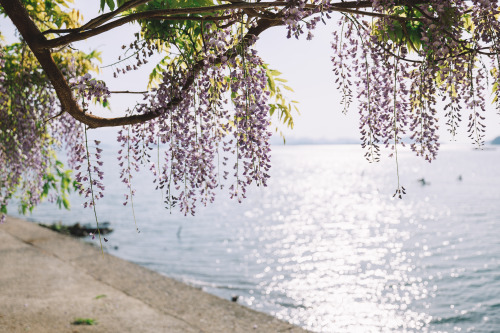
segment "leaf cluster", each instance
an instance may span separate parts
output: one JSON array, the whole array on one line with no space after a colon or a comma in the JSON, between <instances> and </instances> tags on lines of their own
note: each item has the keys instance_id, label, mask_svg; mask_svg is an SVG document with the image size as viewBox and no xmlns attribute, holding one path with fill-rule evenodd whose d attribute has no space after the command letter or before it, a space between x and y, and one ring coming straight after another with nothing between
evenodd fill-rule
<instances>
[{"instance_id":1,"label":"leaf cluster","mask_svg":"<svg viewBox=\"0 0 500 333\"><path fill-rule=\"evenodd\" d=\"M294 100L288 100L282 89L293 92L293 89L286 84L287 80L280 77L282 73L274 69L270 69L268 65L264 65L267 77L267 88L270 92L270 115L275 116L278 120L280 122L290 129L293 129L294 123L293 112L300 114L299 110L297 106L298 102ZM285 139L283 133L278 126L274 129Z\"/></svg>"},{"instance_id":2,"label":"leaf cluster","mask_svg":"<svg viewBox=\"0 0 500 333\"><path fill-rule=\"evenodd\" d=\"M408 49L416 51L420 50L422 45L422 41L421 39L425 28L422 22L418 20L422 18L423 14L418 10L405 6L398 6L393 8L390 14L399 19L392 19L384 18L385 21L390 20L390 24L385 23L379 25L378 19L372 27L374 34L378 36L380 40L386 42L391 41L398 45L407 45Z\"/></svg>"},{"instance_id":3,"label":"leaf cluster","mask_svg":"<svg viewBox=\"0 0 500 333\"><path fill-rule=\"evenodd\" d=\"M83 17L78 10L70 8L70 4L72 4L74 0L22 0L22 2L29 15L38 27L43 30L50 29L59 29L63 28L68 29L77 28ZM0 5L0 15L5 16L6 15L2 7Z\"/></svg>"},{"instance_id":4,"label":"leaf cluster","mask_svg":"<svg viewBox=\"0 0 500 333\"><path fill-rule=\"evenodd\" d=\"M75 191L78 189L76 181L72 179L72 170L65 170L64 165L61 161L56 160L53 168L48 169L43 178L44 183L43 187L42 198L47 198L52 191L56 193L55 202L60 209L64 207L64 208L69 210L70 208L69 194L73 191ZM27 213L26 212L24 207L24 209L23 214Z\"/></svg>"}]
</instances>

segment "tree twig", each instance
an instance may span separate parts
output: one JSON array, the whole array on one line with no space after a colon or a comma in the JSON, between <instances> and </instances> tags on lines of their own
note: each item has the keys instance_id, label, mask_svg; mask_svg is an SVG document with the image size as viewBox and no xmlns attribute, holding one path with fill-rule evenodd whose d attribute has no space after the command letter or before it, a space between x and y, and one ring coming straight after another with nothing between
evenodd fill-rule
<instances>
[{"instance_id":1,"label":"tree twig","mask_svg":"<svg viewBox=\"0 0 500 333\"><path fill-rule=\"evenodd\" d=\"M148 91L130 91L126 90L128 91L110 91L111 94L144 94L150 92Z\"/></svg>"}]
</instances>

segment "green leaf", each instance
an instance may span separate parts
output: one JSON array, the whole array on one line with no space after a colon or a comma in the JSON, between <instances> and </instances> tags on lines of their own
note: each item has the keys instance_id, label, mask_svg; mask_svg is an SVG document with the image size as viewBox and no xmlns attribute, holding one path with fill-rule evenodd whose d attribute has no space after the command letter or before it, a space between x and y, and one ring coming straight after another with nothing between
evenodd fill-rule
<instances>
[{"instance_id":1,"label":"green leaf","mask_svg":"<svg viewBox=\"0 0 500 333\"><path fill-rule=\"evenodd\" d=\"M63 197L62 200L63 205L65 209L69 210L70 208L70 204L69 200L65 197Z\"/></svg>"},{"instance_id":2,"label":"green leaf","mask_svg":"<svg viewBox=\"0 0 500 333\"><path fill-rule=\"evenodd\" d=\"M114 0L106 0L106 2L111 11L113 11L115 7L115 5Z\"/></svg>"},{"instance_id":3,"label":"green leaf","mask_svg":"<svg viewBox=\"0 0 500 333\"><path fill-rule=\"evenodd\" d=\"M75 325L96 325L97 323L98 322L94 319L90 318L76 318L73 322L72 324Z\"/></svg>"},{"instance_id":4,"label":"green leaf","mask_svg":"<svg viewBox=\"0 0 500 333\"><path fill-rule=\"evenodd\" d=\"M271 104L270 106L270 110L269 112L271 116L273 115L276 109L276 105L275 104Z\"/></svg>"}]
</instances>

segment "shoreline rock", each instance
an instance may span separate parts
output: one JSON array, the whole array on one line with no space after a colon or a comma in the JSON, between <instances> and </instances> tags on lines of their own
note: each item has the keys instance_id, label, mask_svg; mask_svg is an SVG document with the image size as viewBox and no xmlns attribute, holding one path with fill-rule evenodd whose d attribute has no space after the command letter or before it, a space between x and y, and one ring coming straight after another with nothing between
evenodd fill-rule
<instances>
[{"instance_id":1,"label":"shoreline rock","mask_svg":"<svg viewBox=\"0 0 500 333\"><path fill-rule=\"evenodd\" d=\"M60 221L55 223L49 224L37 223L41 226L60 233L77 237L85 237L89 236L98 232L97 228L92 226L88 224L82 225L78 222L73 225L63 225ZM105 235L114 231L110 226L110 222L104 222L100 224L99 229L101 235Z\"/></svg>"}]
</instances>

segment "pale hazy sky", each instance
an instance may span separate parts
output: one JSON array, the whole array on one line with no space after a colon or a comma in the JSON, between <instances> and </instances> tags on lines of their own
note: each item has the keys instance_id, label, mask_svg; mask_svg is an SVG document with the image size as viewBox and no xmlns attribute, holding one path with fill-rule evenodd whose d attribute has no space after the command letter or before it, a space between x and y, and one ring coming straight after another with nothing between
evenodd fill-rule
<instances>
[{"instance_id":1,"label":"pale hazy sky","mask_svg":"<svg viewBox=\"0 0 500 333\"><path fill-rule=\"evenodd\" d=\"M287 138L302 138L327 139L332 140L346 138L357 139L359 135L357 110L353 108L348 115L342 114L340 103L341 96L335 89L331 60L332 51L330 46L331 38L331 33L336 26L332 19L327 26L320 25L315 32L315 37L312 41L287 39L285 28L275 28L262 34L257 44L257 48L264 61L270 64L271 68L276 69L283 73L282 77L288 80L288 85L294 89L294 93L290 93L291 98L300 102L299 107L301 115L295 117L295 129L291 131L285 131ZM85 50L96 49L103 51L103 66L115 62L119 54L117 50L121 51L121 45L127 43L137 29L131 24L83 42L76 43L75 47ZM148 68L143 69L115 79L111 76L114 71L110 68L103 70L102 75L112 90L144 90L147 82ZM488 108L486 124L488 125L486 139L490 140L500 134L500 116L496 115L493 106ZM118 115L129 106L133 106L136 97L120 95L111 100L113 115ZM97 14L97 2L81 4L77 1L76 6L81 6L81 13L85 16L85 22ZM1 32L6 34L13 29L10 21L0 20ZM469 142L465 133L466 124L462 124L458 142ZM450 139L445 130L444 121L441 121L442 142L448 142ZM149 70L154 65L152 60L149 65Z\"/></svg>"}]
</instances>

